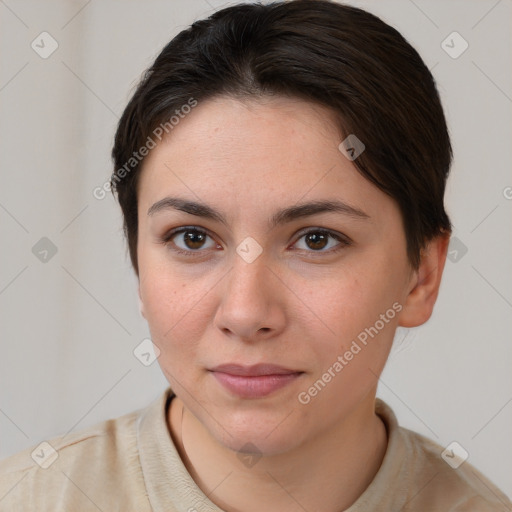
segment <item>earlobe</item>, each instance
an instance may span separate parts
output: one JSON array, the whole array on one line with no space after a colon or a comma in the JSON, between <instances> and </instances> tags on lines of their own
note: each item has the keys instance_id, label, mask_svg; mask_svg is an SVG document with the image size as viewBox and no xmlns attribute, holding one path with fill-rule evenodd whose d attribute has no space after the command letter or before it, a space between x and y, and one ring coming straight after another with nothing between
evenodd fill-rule
<instances>
[{"instance_id":1,"label":"earlobe","mask_svg":"<svg viewBox=\"0 0 512 512\"><path fill-rule=\"evenodd\" d=\"M446 259L450 235L449 233L438 236L429 242L425 249L422 251L420 265L418 269L413 275L411 279L411 288L405 301L404 307L401 313L398 325L404 327L416 327L425 323L431 316L438 295L443 271Z\"/></svg>"}]
</instances>

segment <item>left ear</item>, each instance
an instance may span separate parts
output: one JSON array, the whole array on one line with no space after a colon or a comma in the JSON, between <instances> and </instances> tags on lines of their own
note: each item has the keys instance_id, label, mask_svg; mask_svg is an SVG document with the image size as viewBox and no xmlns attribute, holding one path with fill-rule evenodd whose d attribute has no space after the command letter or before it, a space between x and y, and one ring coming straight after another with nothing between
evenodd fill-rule
<instances>
[{"instance_id":1,"label":"left ear","mask_svg":"<svg viewBox=\"0 0 512 512\"><path fill-rule=\"evenodd\" d=\"M404 327L416 327L423 324L431 317L438 294L442 275L446 259L450 237L450 233L446 233L438 236L430 241L421 254L421 259L419 268L412 275L410 289L400 316L398 325Z\"/></svg>"}]
</instances>

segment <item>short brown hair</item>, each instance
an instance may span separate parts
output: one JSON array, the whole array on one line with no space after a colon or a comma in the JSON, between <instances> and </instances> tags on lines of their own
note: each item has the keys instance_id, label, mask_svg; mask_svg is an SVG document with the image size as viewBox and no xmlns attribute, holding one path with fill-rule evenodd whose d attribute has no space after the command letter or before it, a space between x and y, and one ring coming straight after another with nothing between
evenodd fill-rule
<instances>
[{"instance_id":1,"label":"short brown hair","mask_svg":"<svg viewBox=\"0 0 512 512\"><path fill-rule=\"evenodd\" d=\"M124 232L127 239L132 265L138 275L137 246L138 226L137 187L142 161L134 161L133 154L147 142L157 127L169 122L170 117L192 98L200 102L217 96L228 95L239 98L278 95L300 98L330 108L338 119L341 134L355 134L365 145L365 151L353 162L360 173L396 201L401 211L407 243L408 258L413 268L418 269L421 251L435 236L451 231L451 224L444 207L444 190L452 159L452 149L444 114L433 76L417 52L399 32L374 15L358 8L324 0L294 0L267 4L240 4L219 10L207 19L196 21L170 41L145 73L119 121L112 153L115 170L111 178L112 191L117 194L124 218ZM132 158L131 168L125 167Z\"/></svg>"}]
</instances>

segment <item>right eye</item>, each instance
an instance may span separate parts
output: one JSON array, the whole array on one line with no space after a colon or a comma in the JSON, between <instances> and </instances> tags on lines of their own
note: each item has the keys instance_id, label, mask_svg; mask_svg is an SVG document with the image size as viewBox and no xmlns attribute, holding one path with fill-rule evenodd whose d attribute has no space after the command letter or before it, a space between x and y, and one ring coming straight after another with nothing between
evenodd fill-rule
<instances>
[{"instance_id":1,"label":"right eye","mask_svg":"<svg viewBox=\"0 0 512 512\"><path fill-rule=\"evenodd\" d=\"M173 230L165 235L161 241L165 245L172 251L189 256L195 256L205 251L216 247L220 247L210 236L206 231L193 227L182 227ZM208 245L205 245L205 243L209 238L212 242Z\"/></svg>"}]
</instances>

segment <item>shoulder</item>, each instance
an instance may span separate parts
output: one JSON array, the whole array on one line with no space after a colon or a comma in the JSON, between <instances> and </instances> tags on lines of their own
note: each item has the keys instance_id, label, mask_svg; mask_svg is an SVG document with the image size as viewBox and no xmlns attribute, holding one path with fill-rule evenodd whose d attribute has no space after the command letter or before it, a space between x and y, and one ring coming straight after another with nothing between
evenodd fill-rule
<instances>
[{"instance_id":1,"label":"shoulder","mask_svg":"<svg viewBox=\"0 0 512 512\"><path fill-rule=\"evenodd\" d=\"M123 489L128 484L140 489L143 496L144 484L138 456L136 433L136 424L140 411L135 411L120 417L102 422L81 431L64 435L47 440L0 461L0 511L33 510L43 511L60 509L91 510L108 510L110 505L109 490ZM139 510L146 510L145 506L140 506Z\"/></svg>"},{"instance_id":2,"label":"shoulder","mask_svg":"<svg viewBox=\"0 0 512 512\"><path fill-rule=\"evenodd\" d=\"M467 455L462 447L453 444L444 448L437 443L415 432L399 427L400 433L409 449L409 455L411 466L411 474L415 480L415 486L418 490L417 498L424 504L426 510L449 510L455 512L467 512L476 510L484 512L511 510L512 504L506 495L470 463L466 459Z\"/></svg>"},{"instance_id":3,"label":"shoulder","mask_svg":"<svg viewBox=\"0 0 512 512\"><path fill-rule=\"evenodd\" d=\"M385 423L388 433L388 450L381 468L382 472L378 479L378 494L393 492L399 505L402 512L442 510L448 512L468 512L472 511L489 512L508 511L512 510L512 504L508 497L480 472L467 461L467 452L459 445L452 443L446 448L426 437L398 425L396 417L389 406L378 399L376 406L376 412Z\"/></svg>"}]
</instances>

